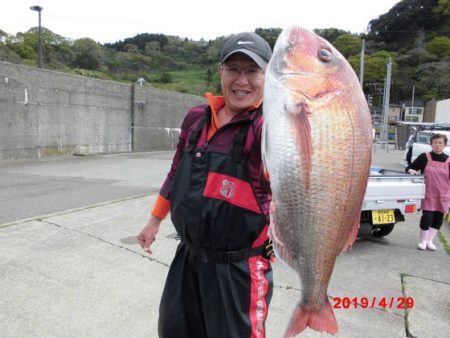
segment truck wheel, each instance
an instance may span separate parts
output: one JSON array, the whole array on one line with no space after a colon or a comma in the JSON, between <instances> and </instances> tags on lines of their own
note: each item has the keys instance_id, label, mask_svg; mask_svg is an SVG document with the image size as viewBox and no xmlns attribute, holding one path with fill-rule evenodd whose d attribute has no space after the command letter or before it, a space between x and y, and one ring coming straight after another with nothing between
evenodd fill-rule
<instances>
[{"instance_id":1,"label":"truck wheel","mask_svg":"<svg viewBox=\"0 0 450 338\"><path fill-rule=\"evenodd\" d=\"M373 231L372 235L376 237L382 237L386 236L391 233L395 225L394 223L392 224L388 224L381 227L380 228L379 230Z\"/></svg>"}]
</instances>

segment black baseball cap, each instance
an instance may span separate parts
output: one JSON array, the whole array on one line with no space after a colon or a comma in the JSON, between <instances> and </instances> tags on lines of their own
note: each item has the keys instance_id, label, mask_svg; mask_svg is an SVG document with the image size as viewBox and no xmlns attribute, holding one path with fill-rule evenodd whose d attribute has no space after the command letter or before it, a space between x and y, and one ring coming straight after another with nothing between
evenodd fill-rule
<instances>
[{"instance_id":1,"label":"black baseball cap","mask_svg":"<svg viewBox=\"0 0 450 338\"><path fill-rule=\"evenodd\" d=\"M272 55L271 49L267 41L255 33L249 32L244 32L233 35L225 41L221 51L220 58L220 62L223 63L232 55L236 53L243 53L250 57L260 68L265 68L269 61Z\"/></svg>"}]
</instances>

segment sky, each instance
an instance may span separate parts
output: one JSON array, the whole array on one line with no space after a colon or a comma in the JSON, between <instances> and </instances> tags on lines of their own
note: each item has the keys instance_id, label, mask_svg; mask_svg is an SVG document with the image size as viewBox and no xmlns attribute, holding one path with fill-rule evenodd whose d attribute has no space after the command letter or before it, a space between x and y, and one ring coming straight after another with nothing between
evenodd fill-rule
<instances>
[{"instance_id":1,"label":"sky","mask_svg":"<svg viewBox=\"0 0 450 338\"><path fill-rule=\"evenodd\" d=\"M42 26L57 34L69 39L90 38L101 43L114 42L143 33L158 33L196 40L204 39L208 40L244 31L253 31L257 28L284 28L294 24L299 25L307 29L334 27L356 33L366 32L369 21L389 11L400 0L230 0L219 2L212 0L128 0L124 1L104 0L78 0L74 1L60 0L3 0L0 9L0 29L13 36L18 32L24 32L38 25L38 13L29 9L35 5L42 6Z\"/></svg>"}]
</instances>

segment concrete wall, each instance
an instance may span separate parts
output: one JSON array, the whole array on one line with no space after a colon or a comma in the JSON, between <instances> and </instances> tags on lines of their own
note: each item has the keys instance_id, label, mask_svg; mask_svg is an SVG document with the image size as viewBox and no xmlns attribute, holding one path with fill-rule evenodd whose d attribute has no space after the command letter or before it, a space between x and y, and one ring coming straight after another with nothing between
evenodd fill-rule
<instances>
[{"instance_id":1,"label":"concrete wall","mask_svg":"<svg viewBox=\"0 0 450 338\"><path fill-rule=\"evenodd\" d=\"M9 159L58 155L77 153L85 154L173 148L175 146L179 127L183 117L189 107L205 101L200 97L155 89L149 86L136 86L72 75L20 65L0 62L0 159Z\"/></svg>"},{"instance_id":2,"label":"concrete wall","mask_svg":"<svg viewBox=\"0 0 450 338\"><path fill-rule=\"evenodd\" d=\"M134 117L133 143L135 151L144 151L150 149L160 149L175 148L178 140L181 123L187 111L195 105L205 103L205 99L201 97L174 92L156 89L145 85L134 85L134 109L133 113Z\"/></svg>"}]
</instances>

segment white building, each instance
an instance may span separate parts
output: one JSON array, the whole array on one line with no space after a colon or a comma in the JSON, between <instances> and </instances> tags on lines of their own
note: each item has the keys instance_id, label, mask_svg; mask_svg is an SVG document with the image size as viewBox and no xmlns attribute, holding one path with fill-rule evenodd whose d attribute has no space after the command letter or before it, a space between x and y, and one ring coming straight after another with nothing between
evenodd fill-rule
<instances>
[{"instance_id":1,"label":"white building","mask_svg":"<svg viewBox=\"0 0 450 338\"><path fill-rule=\"evenodd\" d=\"M436 106L435 121L433 122L440 123L450 123L450 99L445 99L447 100L441 100L436 102Z\"/></svg>"},{"instance_id":2,"label":"white building","mask_svg":"<svg viewBox=\"0 0 450 338\"><path fill-rule=\"evenodd\" d=\"M410 102L412 101L410 100L403 103L403 117L404 115L403 121L408 122L423 122L424 110L424 106L422 102L418 100L414 100L414 102Z\"/></svg>"}]
</instances>

